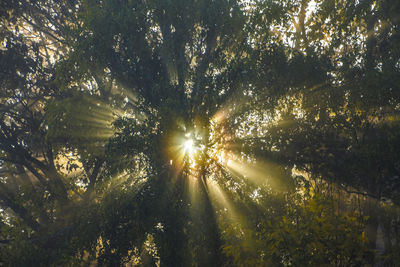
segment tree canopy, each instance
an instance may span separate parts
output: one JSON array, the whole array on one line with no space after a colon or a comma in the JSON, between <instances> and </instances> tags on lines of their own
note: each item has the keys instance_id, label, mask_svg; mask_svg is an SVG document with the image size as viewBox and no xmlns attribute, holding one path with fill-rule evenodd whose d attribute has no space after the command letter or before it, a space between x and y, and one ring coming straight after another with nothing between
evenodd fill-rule
<instances>
[{"instance_id":1,"label":"tree canopy","mask_svg":"<svg viewBox=\"0 0 400 267\"><path fill-rule=\"evenodd\" d=\"M371 266L376 263L395 267L400 261L400 120L400 2L393 0L344 1L340 0L242 0L68 0L54 1L8 0L0 4L0 263L9 266Z\"/></svg>"}]
</instances>

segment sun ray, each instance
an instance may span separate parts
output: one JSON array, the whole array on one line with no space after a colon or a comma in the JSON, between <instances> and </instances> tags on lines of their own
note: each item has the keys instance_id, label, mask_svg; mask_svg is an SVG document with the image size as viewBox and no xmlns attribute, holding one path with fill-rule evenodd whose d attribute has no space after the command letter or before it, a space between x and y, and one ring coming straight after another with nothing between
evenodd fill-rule
<instances>
[{"instance_id":1,"label":"sun ray","mask_svg":"<svg viewBox=\"0 0 400 267\"><path fill-rule=\"evenodd\" d=\"M206 181L207 191L213 204L215 205L215 208L221 208L228 216L231 220L236 221L240 218L239 217L238 214L226 195L217 183L214 181L207 179Z\"/></svg>"}]
</instances>

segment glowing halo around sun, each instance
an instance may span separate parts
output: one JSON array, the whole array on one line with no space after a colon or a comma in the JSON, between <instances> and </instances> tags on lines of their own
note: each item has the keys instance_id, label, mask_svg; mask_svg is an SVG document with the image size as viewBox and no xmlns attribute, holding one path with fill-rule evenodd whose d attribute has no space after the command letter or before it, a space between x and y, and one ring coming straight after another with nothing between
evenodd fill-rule
<instances>
[{"instance_id":1,"label":"glowing halo around sun","mask_svg":"<svg viewBox=\"0 0 400 267\"><path fill-rule=\"evenodd\" d=\"M192 170L196 167L198 159L198 155L199 149L196 144L195 140L191 138L191 134L187 133L186 135L185 133L185 137L181 142L181 150L183 154L184 160Z\"/></svg>"}]
</instances>

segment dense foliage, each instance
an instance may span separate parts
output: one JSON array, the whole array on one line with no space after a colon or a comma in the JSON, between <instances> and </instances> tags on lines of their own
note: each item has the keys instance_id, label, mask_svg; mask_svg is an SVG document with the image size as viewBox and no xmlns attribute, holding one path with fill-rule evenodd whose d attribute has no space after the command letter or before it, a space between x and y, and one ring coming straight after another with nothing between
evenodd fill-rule
<instances>
[{"instance_id":1,"label":"dense foliage","mask_svg":"<svg viewBox=\"0 0 400 267\"><path fill-rule=\"evenodd\" d=\"M366 266L378 265L396 266L400 261L400 2L395 0L356 1L330 0L263 1L207 0L69 0L55 1L7 0L0 4L0 264L11 266Z\"/></svg>"}]
</instances>

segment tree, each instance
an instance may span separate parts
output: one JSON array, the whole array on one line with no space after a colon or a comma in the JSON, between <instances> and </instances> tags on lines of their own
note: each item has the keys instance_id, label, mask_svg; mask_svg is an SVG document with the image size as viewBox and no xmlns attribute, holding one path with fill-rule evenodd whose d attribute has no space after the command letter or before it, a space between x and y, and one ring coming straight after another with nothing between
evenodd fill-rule
<instances>
[{"instance_id":1,"label":"tree","mask_svg":"<svg viewBox=\"0 0 400 267\"><path fill-rule=\"evenodd\" d=\"M355 196L386 197L399 204L399 149L398 98L399 72L398 4L390 1L249 1L190 1L66 0L62 1L9 1L1 5L1 47L0 198L2 209L2 257L8 265L69 265L74 264L192 266L307 265L311 264L356 265L372 261L373 253L366 245L368 237L371 247L375 245L374 232L365 234L365 224L373 224L377 228L381 218L372 212L368 221L365 216L366 209L349 205L352 213L340 208L342 193L350 200ZM388 235L398 229L387 227ZM340 246L341 240L352 240ZM394 221L395 214L385 224Z\"/></svg>"}]
</instances>

